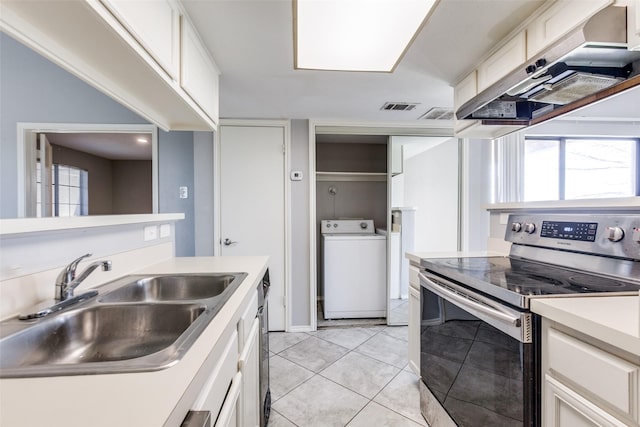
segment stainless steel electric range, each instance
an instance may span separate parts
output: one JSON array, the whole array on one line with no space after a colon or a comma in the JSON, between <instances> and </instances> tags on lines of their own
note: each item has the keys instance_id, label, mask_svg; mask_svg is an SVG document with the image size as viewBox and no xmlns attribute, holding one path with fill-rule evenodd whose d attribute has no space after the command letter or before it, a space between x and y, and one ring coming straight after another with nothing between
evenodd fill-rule
<instances>
[{"instance_id":1,"label":"stainless steel electric range","mask_svg":"<svg viewBox=\"0 0 640 427\"><path fill-rule=\"evenodd\" d=\"M423 259L421 263L421 409L431 426L540 426L540 318L529 310L531 298L581 297L611 295L637 295L640 288L640 215L621 215L550 214L546 215L510 215L505 240L512 242L509 257Z\"/></svg>"}]
</instances>

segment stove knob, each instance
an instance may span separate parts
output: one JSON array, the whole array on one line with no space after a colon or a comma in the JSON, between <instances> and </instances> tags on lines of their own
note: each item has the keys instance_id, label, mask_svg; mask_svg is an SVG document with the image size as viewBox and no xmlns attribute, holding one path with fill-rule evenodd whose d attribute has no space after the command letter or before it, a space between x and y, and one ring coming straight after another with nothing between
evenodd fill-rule
<instances>
[{"instance_id":1,"label":"stove knob","mask_svg":"<svg viewBox=\"0 0 640 427\"><path fill-rule=\"evenodd\" d=\"M607 227L606 231L607 229L608 239L612 242L617 242L621 241L624 237L625 234L623 229L619 227Z\"/></svg>"},{"instance_id":2,"label":"stove knob","mask_svg":"<svg viewBox=\"0 0 640 427\"><path fill-rule=\"evenodd\" d=\"M361 222L360 225L361 229L366 230L368 228L368 224L365 222Z\"/></svg>"},{"instance_id":3,"label":"stove knob","mask_svg":"<svg viewBox=\"0 0 640 427\"><path fill-rule=\"evenodd\" d=\"M522 229L522 224L518 222L513 222L511 226L511 230L515 232L520 232Z\"/></svg>"},{"instance_id":4,"label":"stove knob","mask_svg":"<svg viewBox=\"0 0 640 427\"><path fill-rule=\"evenodd\" d=\"M536 230L536 227L534 223L526 223L524 227L524 231L529 234L533 234Z\"/></svg>"}]
</instances>

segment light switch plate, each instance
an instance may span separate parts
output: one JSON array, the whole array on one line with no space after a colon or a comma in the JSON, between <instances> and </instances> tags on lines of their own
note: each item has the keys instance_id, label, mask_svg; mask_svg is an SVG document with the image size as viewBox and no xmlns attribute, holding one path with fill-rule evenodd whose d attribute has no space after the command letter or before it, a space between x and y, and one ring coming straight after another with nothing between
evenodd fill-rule
<instances>
[{"instance_id":1,"label":"light switch plate","mask_svg":"<svg viewBox=\"0 0 640 427\"><path fill-rule=\"evenodd\" d=\"M180 186L179 189L179 195L180 199L187 199L188 197L188 187L186 186Z\"/></svg>"}]
</instances>

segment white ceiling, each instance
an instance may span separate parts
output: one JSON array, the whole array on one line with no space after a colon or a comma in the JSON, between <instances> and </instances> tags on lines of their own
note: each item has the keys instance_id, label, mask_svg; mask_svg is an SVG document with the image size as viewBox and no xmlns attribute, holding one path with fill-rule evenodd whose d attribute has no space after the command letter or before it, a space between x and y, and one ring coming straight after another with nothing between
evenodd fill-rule
<instances>
[{"instance_id":1,"label":"white ceiling","mask_svg":"<svg viewBox=\"0 0 640 427\"><path fill-rule=\"evenodd\" d=\"M151 134L139 133L45 133L50 143L61 146L80 151L111 160L152 160L152 153ZM138 137L147 139L148 143L142 144L137 142Z\"/></svg>"},{"instance_id":2,"label":"white ceiling","mask_svg":"<svg viewBox=\"0 0 640 427\"><path fill-rule=\"evenodd\" d=\"M290 0L183 0L186 10L220 69L220 116L226 118L305 118L362 121L415 121L432 107L452 108L453 98L452 86L472 70L486 53L533 11L542 4L544 0L441 0L394 72L388 73L293 70L293 39L292 4ZM416 102L421 105L409 112L381 111L381 106L386 102Z\"/></svg>"}]
</instances>

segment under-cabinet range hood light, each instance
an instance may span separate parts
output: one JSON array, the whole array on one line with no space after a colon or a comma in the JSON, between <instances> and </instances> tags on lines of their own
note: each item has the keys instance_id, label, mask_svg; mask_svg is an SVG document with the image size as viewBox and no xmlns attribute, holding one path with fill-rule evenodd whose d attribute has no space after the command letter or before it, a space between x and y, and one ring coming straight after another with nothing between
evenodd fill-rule
<instances>
[{"instance_id":1,"label":"under-cabinet range hood light","mask_svg":"<svg viewBox=\"0 0 640 427\"><path fill-rule=\"evenodd\" d=\"M495 83L461 106L456 112L457 119L482 120L483 124L507 124L528 125L537 123L640 83L640 52L627 50L626 29L626 7L611 6L599 12L575 30L550 47Z\"/></svg>"},{"instance_id":2,"label":"under-cabinet range hood light","mask_svg":"<svg viewBox=\"0 0 640 427\"><path fill-rule=\"evenodd\" d=\"M389 72L393 71L403 55L421 28L437 0L293 0L294 30L294 68L300 69Z\"/></svg>"}]
</instances>

